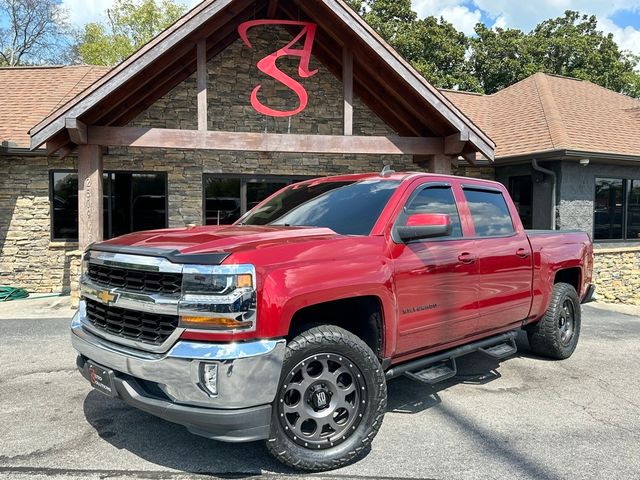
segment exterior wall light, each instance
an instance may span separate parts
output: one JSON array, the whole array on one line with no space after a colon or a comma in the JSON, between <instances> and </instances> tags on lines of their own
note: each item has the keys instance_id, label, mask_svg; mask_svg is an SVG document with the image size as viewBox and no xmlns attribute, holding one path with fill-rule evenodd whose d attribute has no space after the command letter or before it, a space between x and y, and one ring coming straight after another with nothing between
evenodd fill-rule
<instances>
[{"instance_id":1,"label":"exterior wall light","mask_svg":"<svg viewBox=\"0 0 640 480\"><path fill-rule=\"evenodd\" d=\"M590 161L590 159L588 158L580 159L580 161L579 162L581 166L585 166L589 165Z\"/></svg>"}]
</instances>

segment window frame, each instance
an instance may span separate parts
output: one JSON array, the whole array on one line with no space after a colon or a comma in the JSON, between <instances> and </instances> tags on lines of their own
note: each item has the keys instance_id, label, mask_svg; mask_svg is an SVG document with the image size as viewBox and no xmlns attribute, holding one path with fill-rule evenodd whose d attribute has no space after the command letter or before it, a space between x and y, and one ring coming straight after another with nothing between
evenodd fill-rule
<instances>
[{"instance_id":1,"label":"window frame","mask_svg":"<svg viewBox=\"0 0 640 480\"><path fill-rule=\"evenodd\" d=\"M391 233L392 239L396 244L405 244L407 245L415 243L434 242L446 242L466 240L470 237L465 236L464 226L459 204L455 194L454 185L448 182L429 181L431 182L421 183L415 187L413 191L409 196L400 209L392 225ZM403 242L397 235L397 227L404 226L400 224L407 215L407 206L410 205L421 192L429 188L449 188L451 193L460 222L461 236L455 237L449 236L414 240L407 242Z\"/></svg>"},{"instance_id":2,"label":"window frame","mask_svg":"<svg viewBox=\"0 0 640 480\"><path fill-rule=\"evenodd\" d=\"M462 195L466 204L469 215L469 219L474 233L473 237L468 237L475 240L480 239L511 238L517 236L519 233L517 226L514 222L513 212L511 210L509 202L506 199L505 193L499 188L495 188L490 186L486 186L470 184L462 184L461 187ZM501 235L482 236L477 234L476 225L473 215L469 206L469 202L465 193L466 190L471 190L485 192L495 194L500 194L503 199L512 224L513 232L509 234Z\"/></svg>"},{"instance_id":3,"label":"window frame","mask_svg":"<svg viewBox=\"0 0 640 480\"><path fill-rule=\"evenodd\" d=\"M54 174L59 173L69 174L70 173L78 175L78 169L49 169L49 181L50 231L50 242L59 242L78 243L80 238L74 239L54 238L54 189L53 180ZM169 227L169 201L168 172L164 171L125 170L103 170L103 182L104 180L104 175L117 174L157 174L162 175L164 179L165 197L165 228ZM108 211L111 212L111 202L108 203ZM104 238L107 239L108 237L103 232ZM111 197L111 191L108 196ZM111 224L109 229L112 230ZM105 193L103 190L103 198ZM109 184L111 187L111 180ZM78 191L79 193L79 184Z\"/></svg>"},{"instance_id":4,"label":"window frame","mask_svg":"<svg viewBox=\"0 0 640 480\"><path fill-rule=\"evenodd\" d=\"M208 178L228 180L240 180L240 219L250 210L247 207L247 183L286 183L286 186L303 181L319 177L315 176L302 175L258 174L255 175L251 174L220 173L203 173L202 178L202 224L206 226L207 211L206 210L206 183ZM209 225L213 227L218 225Z\"/></svg>"},{"instance_id":5,"label":"window frame","mask_svg":"<svg viewBox=\"0 0 640 480\"><path fill-rule=\"evenodd\" d=\"M622 243L631 242L636 243L640 242L640 238L628 238L628 211L631 194L631 187L633 182L638 182L640 185L640 178L607 176L599 176L595 175L593 184L592 211L593 209L591 238L594 243ZM595 239L596 217L596 187L598 180L617 180L622 181L622 223L621 227L622 231L622 238L610 239Z\"/></svg>"}]
</instances>

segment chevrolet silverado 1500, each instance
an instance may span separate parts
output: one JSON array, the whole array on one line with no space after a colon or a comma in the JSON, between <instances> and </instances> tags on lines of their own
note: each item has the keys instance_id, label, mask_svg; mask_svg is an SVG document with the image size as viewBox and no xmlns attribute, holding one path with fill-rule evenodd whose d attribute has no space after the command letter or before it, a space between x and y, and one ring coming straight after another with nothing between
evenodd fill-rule
<instances>
[{"instance_id":1,"label":"chevrolet silverado 1500","mask_svg":"<svg viewBox=\"0 0 640 480\"><path fill-rule=\"evenodd\" d=\"M80 308L72 323L72 342L79 353L77 366L94 388L152 414L184 426L197 435L228 442L265 440L271 453L286 464L309 471L339 467L361 456L375 436L386 412L387 380L402 375L431 384L456 376L456 358L476 350L500 360L516 353L515 334L524 328L534 353L559 360L572 355L580 334L581 304L591 299L592 244L586 232L526 231L504 186L490 181L422 173L384 172L380 174L356 175L318 179L290 185L255 207L233 225L138 232L93 245L84 253Z\"/></svg>"}]
</instances>

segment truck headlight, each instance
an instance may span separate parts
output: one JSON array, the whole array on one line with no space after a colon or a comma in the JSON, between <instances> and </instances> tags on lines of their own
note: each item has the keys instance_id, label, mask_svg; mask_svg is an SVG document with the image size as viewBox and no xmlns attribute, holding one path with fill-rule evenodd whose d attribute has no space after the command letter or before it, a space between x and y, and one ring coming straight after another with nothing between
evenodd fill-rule
<instances>
[{"instance_id":1,"label":"truck headlight","mask_svg":"<svg viewBox=\"0 0 640 480\"><path fill-rule=\"evenodd\" d=\"M251 331L255 329L256 309L256 275L254 265L230 265L214 266L186 265L183 270L182 291L179 307L180 325L185 328L192 328L229 331L237 330L246 331Z\"/></svg>"}]
</instances>

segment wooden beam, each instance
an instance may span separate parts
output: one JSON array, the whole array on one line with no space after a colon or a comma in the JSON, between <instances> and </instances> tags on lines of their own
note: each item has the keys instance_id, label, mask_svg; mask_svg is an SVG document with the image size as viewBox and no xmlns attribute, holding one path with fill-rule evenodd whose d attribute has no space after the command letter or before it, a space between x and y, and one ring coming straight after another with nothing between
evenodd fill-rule
<instances>
[{"instance_id":1,"label":"wooden beam","mask_svg":"<svg viewBox=\"0 0 640 480\"><path fill-rule=\"evenodd\" d=\"M87 126L82 122L76 118L65 118L65 126L68 132L71 142L77 145L83 145L87 143Z\"/></svg>"},{"instance_id":2,"label":"wooden beam","mask_svg":"<svg viewBox=\"0 0 640 480\"><path fill-rule=\"evenodd\" d=\"M463 152L467 142L469 141L469 136L468 132L459 132L445 138L445 154L450 155L457 155Z\"/></svg>"},{"instance_id":3,"label":"wooden beam","mask_svg":"<svg viewBox=\"0 0 640 480\"><path fill-rule=\"evenodd\" d=\"M320 135L268 134L261 133L208 131L123 127L102 127L94 126L89 128L89 143L102 145L147 148L169 148L203 150L301 153L334 154L412 155L429 155L444 154L443 138L380 136L342 136Z\"/></svg>"},{"instance_id":4,"label":"wooden beam","mask_svg":"<svg viewBox=\"0 0 640 480\"><path fill-rule=\"evenodd\" d=\"M269 0L267 12L267 18L271 19L275 18L277 12L278 6L278 0Z\"/></svg>"},{"instance_id":5,"label":"wooden beam","mask_svg":"<svg viewBox=\"0 0 640 480\"><path fill-rule=\"evenodd\" d=\"M343 48L343 54L342 71L344 106L344 135L353 135L353 52L346 44Z\"/></svg>"},{"instance_id":6,"label":"wooden beam","mask_svg":"<svg viewBox=\"0 0 640 480\"><path fill-rule=\"evenodd\" d=\"M474 166L478 165L477 164L477 158L478 154L475 152L468 152L470 153L466 153L462 154L462 157L469 163Z\"/></svg>"},{"instance_id":7,"label":"wooden beam","mask_svg":"<svg viewBox=\"0 0 640 480\"><path fill-rule=\"evenodd\" d=\"M205 131L208 129L208 115L207 92L208 83L207 60L206 40L202 40L197 43L197 104L198 126L198 130Z\"/></svg>"},{"instance_id":8,"label":"wooden beam","mask_svg":"<svg viewBox=\"0 0 640 480\"><path fill-rule=\"evenodd\" d=\"M450 156L441 154L429 155L431 156L421 157L416 156L413 161L418 164L423 168L425 168L428 172L433 173L450 175L452 170L452 162L454 159Z\"/></svg>"},{"instance_id":9,"label":"wooden beam","mask_svg":"<svg viewBox=\"0 0 640 480\"><path fill-rule=\"evenodd\" d=\"M47 155L50 156L54 155L69 143L69 140L66 134L63 132L48 140L46 144Z\"/></svg>"},{"instance_id":10,"label":"wooden beam","mask_svg":"<svg viewBox=\"0 0 640 480\"><path fill-rule=\"evenodd\" d=\"M101 145L79 145L78 150L78 204L79 248L84 251L91 243L103 240L103 172L102 149Z\"/></svg>"}]
</instances>

